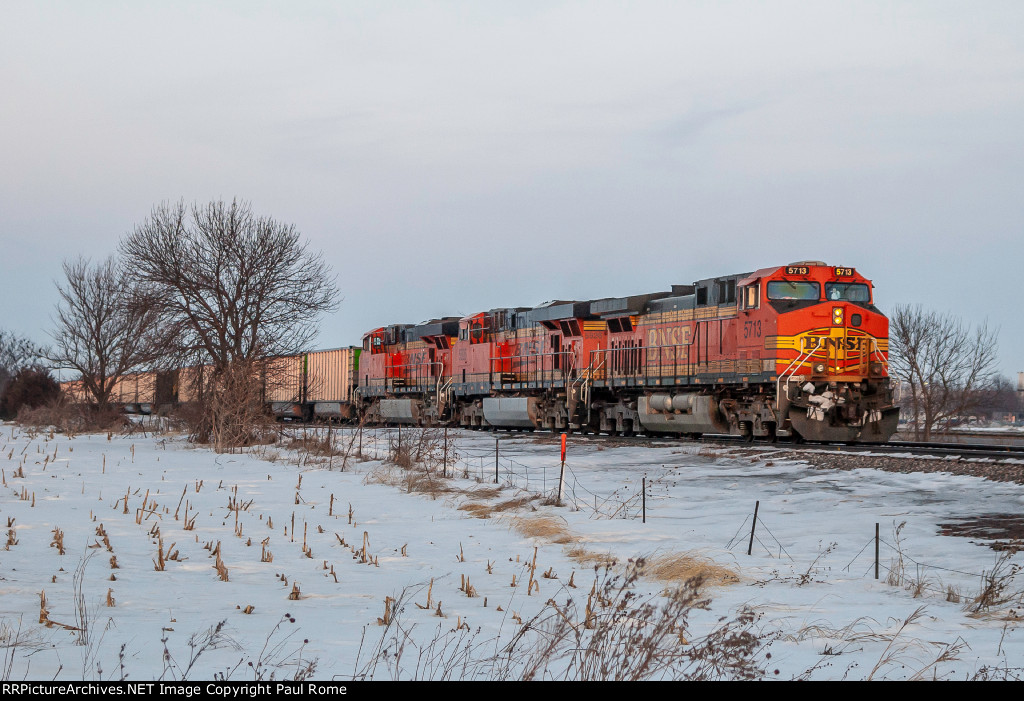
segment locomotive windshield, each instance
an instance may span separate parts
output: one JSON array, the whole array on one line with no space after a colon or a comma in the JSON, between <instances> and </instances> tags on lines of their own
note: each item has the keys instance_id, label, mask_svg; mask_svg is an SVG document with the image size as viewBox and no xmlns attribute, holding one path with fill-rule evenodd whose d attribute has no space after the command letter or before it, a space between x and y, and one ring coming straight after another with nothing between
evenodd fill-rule
<instances>
[{"instance_id":1,"label":"locomotive windshield","mask_svg":"<svg viewBox=\"0 0 1024 701\"><path fill-rule=\"evenodd\" d=\"M843 301L870 303L870 294L868 286L862 283L826 283L826 298L831 301Z\"/></svg>"},{"instance_id":2,"label":"locomotive windshield","mask_svg":"<svg viewBox=\"0 0 1024 701\"><path fill-rule=\"evenodd\" d=\"M818 282L795 281L770 281L767 285L767 295L770 300L820 300L820 286Z\"/></svg>"}]
</instances>

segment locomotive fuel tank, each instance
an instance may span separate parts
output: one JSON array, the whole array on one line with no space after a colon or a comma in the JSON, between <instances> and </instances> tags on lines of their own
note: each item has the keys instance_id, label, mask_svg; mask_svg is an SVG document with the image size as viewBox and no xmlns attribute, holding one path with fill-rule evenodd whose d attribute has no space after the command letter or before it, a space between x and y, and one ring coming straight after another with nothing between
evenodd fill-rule
<instances>
[{"instance_id":1,"label":"locomotive fuel tank","mask_svg":"<svg viewBox=\"0 0 1024 701\"><path fill-rule=\"evenodd\" d=\"M719 410L718 402L712 396L693 393L680 393L673 395L665 393L657 393L647 397L638 397L637 410L641 424L647 431L674 433L728 433L730 428Z\"/></svg>"}]
</instances>

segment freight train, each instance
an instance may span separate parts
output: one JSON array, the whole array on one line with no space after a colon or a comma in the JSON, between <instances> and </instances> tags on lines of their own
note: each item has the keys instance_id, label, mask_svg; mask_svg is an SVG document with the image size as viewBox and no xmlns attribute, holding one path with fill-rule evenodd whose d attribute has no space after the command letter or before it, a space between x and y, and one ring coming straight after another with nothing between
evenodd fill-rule
<instances>
[{"instance_id":1,"label":"freight train","mask_svg":"<svg viewBox=\"0 0 1024 701\"><path fill-rule=\"evenodd\" d=\"M805 261L705 279L653 293L583 301L554 301L531 308L498 308L464 317L448 317L417 324L393 324L366 332L360 346L275 359L276 376L286 378L267 390L267 404L278 417L520 430L572 431L628 435L638 433L690 436L717 434L816 441L885 442L896 430L898 418L888 372L888 319L875 307L872 283L853 268ZM147 404L139 387L152 388L150 406L161 405L159 376L155 379L125 378L119 401L144 411ZM174 389L185 382L164 381L165 401L185 401Z\"/></svg>"}]
</instances>

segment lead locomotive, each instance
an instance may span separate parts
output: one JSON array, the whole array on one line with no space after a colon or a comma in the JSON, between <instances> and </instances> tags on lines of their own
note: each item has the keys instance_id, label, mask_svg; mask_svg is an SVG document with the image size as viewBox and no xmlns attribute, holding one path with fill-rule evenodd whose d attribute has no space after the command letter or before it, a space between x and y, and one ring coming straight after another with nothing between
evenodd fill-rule
<instances>
[{"instance_id":1,"label":"lead locomotive","mask_svg":"<svg viewBox=\"0 0 1024 701\"><path fill-rule=\"evenodd\" d=\"M449 317L417 325L391 325L365 333L355 369L354 407L366 421L523 429L572 430L629 434L635 432L688 435L731 433L748 437L792 436L798 440L884 442L897 430L898 408L893 405L888 368L888 320L874 305L872 284L853 268L806 262L705 279L664 292L587 301L555 301L532 308L501 308L461 318Z\"/></svg>"}]
</instances>

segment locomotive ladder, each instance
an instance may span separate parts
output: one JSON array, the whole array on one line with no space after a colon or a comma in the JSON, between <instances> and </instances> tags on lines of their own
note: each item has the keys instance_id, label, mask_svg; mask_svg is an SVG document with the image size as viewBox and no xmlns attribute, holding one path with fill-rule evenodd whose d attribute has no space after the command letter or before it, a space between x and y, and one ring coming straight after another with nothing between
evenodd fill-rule
<instances>
[{"instance_id":1,"label":"locomotive ladder","mask_svg":"<svg viewBox=\"0 0 1024 701\"><path fill-rule=\"evenodd\" d=\"M436 405L438 408L438 417L449 404L454 378L450 377L444 380L443 376L439 376L436 386Z\"/></svg>"},{"instance_id":2,"label":"locomotive ladder","mask_svg":"<svg viewBox=\"0 0 1024 701\"><path fill-rule=\"evenodd\" d=\"M579 401L584 402L586 409L587 422L589 425L591 418L591 407L590 396L595 374L601 370L605 365L605 361L602 357L596 368L593 363L577 375L572 384L573 393L578 388L580 397Z\"/></svg>"},{"instance_id":3,"label":"locomotive ladder","mask_svg":"<svg viewBox=\"0 0 1024 701\"><path fill-rule=\"evenodd\" d=\"M790 364L779 377L777 381L777 397L782 395L781 385L788 373L791 379L801 365L812 357L815 352L821 347L824 340L823 338L819 338L815 346L805 353L801 352ZM786 387L785 396L788 401L789 398L789 381L786 379Z\"/></svg>"}]
</instances>

